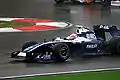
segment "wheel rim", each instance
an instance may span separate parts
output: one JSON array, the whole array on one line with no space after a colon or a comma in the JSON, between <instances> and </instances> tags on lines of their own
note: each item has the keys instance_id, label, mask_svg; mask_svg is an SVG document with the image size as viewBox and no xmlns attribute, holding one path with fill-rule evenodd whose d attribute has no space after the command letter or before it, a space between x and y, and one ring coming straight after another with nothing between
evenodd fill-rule
<instances>
[{"instance_id":1,"label":"wheel rim","mask_svg":"<svg viewBox=\"0 0 120 80\"><path fill-rule=\"evenodd\" d=\"M60 51L60 55L65 58L67 57L68 53L68 49L66 47L62 47Z\"/></svg>"}]
</instances>

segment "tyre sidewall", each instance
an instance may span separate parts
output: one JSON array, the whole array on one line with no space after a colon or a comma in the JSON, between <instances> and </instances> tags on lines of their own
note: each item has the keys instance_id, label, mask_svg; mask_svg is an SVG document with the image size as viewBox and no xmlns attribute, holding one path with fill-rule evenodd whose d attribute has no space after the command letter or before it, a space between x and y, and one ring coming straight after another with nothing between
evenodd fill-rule
<instances>
[{"instance_id":1,"label":"tyre sidewall","mask_svg":"<svg viewBox=\"0 0 120 80\"><path fill-rule=\"evenodd\" d=\"M108 47L109 47L109 51L113 54L119 54L120 52L120 37L114 37L116 38L112 38L109 42Z\"/></svg>"},{"instance_id":2,"label":"tyre sidewall","mask_svg":"<svg viewBox=\"0 0 120 80\"><path fill-rule=\"evenodd\" d=\"M35 41L29 41L25 43L24 43L22 47L22 51L27 48L33 45L37 44L37 42Z\"/></svg>"},{"instance_id":3,"label":"tyre sidewall","mask_svg":"<svg viewBox=\"0 0 120 80\"><path fill-rule=\"evenodd\" d=\"M58 43L60 44L56 44L54 47L54 49L55 61L59 62L63 62L67 60L69 57L70 52L69 48L66 44L62 43ZM63 53L62 55L62 50L65 50L65 56Z\"/></svg>"}]
</instances>

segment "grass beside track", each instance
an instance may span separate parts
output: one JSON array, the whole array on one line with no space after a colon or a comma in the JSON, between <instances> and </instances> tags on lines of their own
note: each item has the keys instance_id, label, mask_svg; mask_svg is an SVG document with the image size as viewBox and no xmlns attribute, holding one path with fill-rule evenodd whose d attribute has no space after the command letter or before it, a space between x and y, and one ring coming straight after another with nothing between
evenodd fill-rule
<instances>
[{"instance_id":1,"label":"grass beside track","mask_svg":"<svg viewBox=\"0 0 120 80\"><path fill-rule=\"evenodd\" d=\"M102 71L98 72L85 72L81 73L67 74L61 74L53 75L45 76L41 76L31 77L23 78L13 79L16 80L120 80L120 71Z\"/></svg>"},{"instance_id":2,"label":"grass beside track","mask_svg":"<svg viewBox=\"0 0 120 80\"><path fill-rule=\"evenodd\" d=\"M30 26L34 25L34 23L22 22L17 22L5 21L0 21L0 28L8 28L12 27L13 28L25 26Z\"/></svg>"}]
</instances>

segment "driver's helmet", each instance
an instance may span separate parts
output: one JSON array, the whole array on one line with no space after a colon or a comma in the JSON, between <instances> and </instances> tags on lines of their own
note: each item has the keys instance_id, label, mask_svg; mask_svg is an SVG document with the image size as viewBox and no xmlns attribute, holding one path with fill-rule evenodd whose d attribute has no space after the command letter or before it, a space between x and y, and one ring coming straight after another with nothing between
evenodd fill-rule
<instances>
[{"instance_id":1,"label":"driver's helmet","mask_svg":"<svg viewBox=\"0 0 120 80\"><path fill-rule=\"evenodd\" d=\"M73 33L66 38L69 40L73 40L77 38L77 34L75 33Z\"/></svg>"}]
</instances>

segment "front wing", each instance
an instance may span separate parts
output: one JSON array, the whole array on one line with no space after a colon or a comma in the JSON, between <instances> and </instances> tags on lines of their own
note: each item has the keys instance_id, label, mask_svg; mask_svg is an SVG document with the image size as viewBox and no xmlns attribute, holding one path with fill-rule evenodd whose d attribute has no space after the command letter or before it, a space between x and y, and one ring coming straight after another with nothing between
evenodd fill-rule
<instances>
[{"instance_id":1,"label":"front wing","mask_svg":"<svg viewBox=\"0 0 120 80\"><path fill-rule=\"evenodd\" d=\"M52 55L48 54L43 54L43 55L39 53L26 53L19 51L14 51L16 52L11 53L11 58L22 59L30 61L53 61L53 59Z\"/></svg>"},{"instance_id":2,"label":"front wing","mask_svg":"<svg viewBox=\"0 0 120 80\"><path fill-rule=\"evenodd\" d=\"M11 58L26 58L26 53L20 51L16 51L11 53Z\"/></svg>"}]
</instances>

